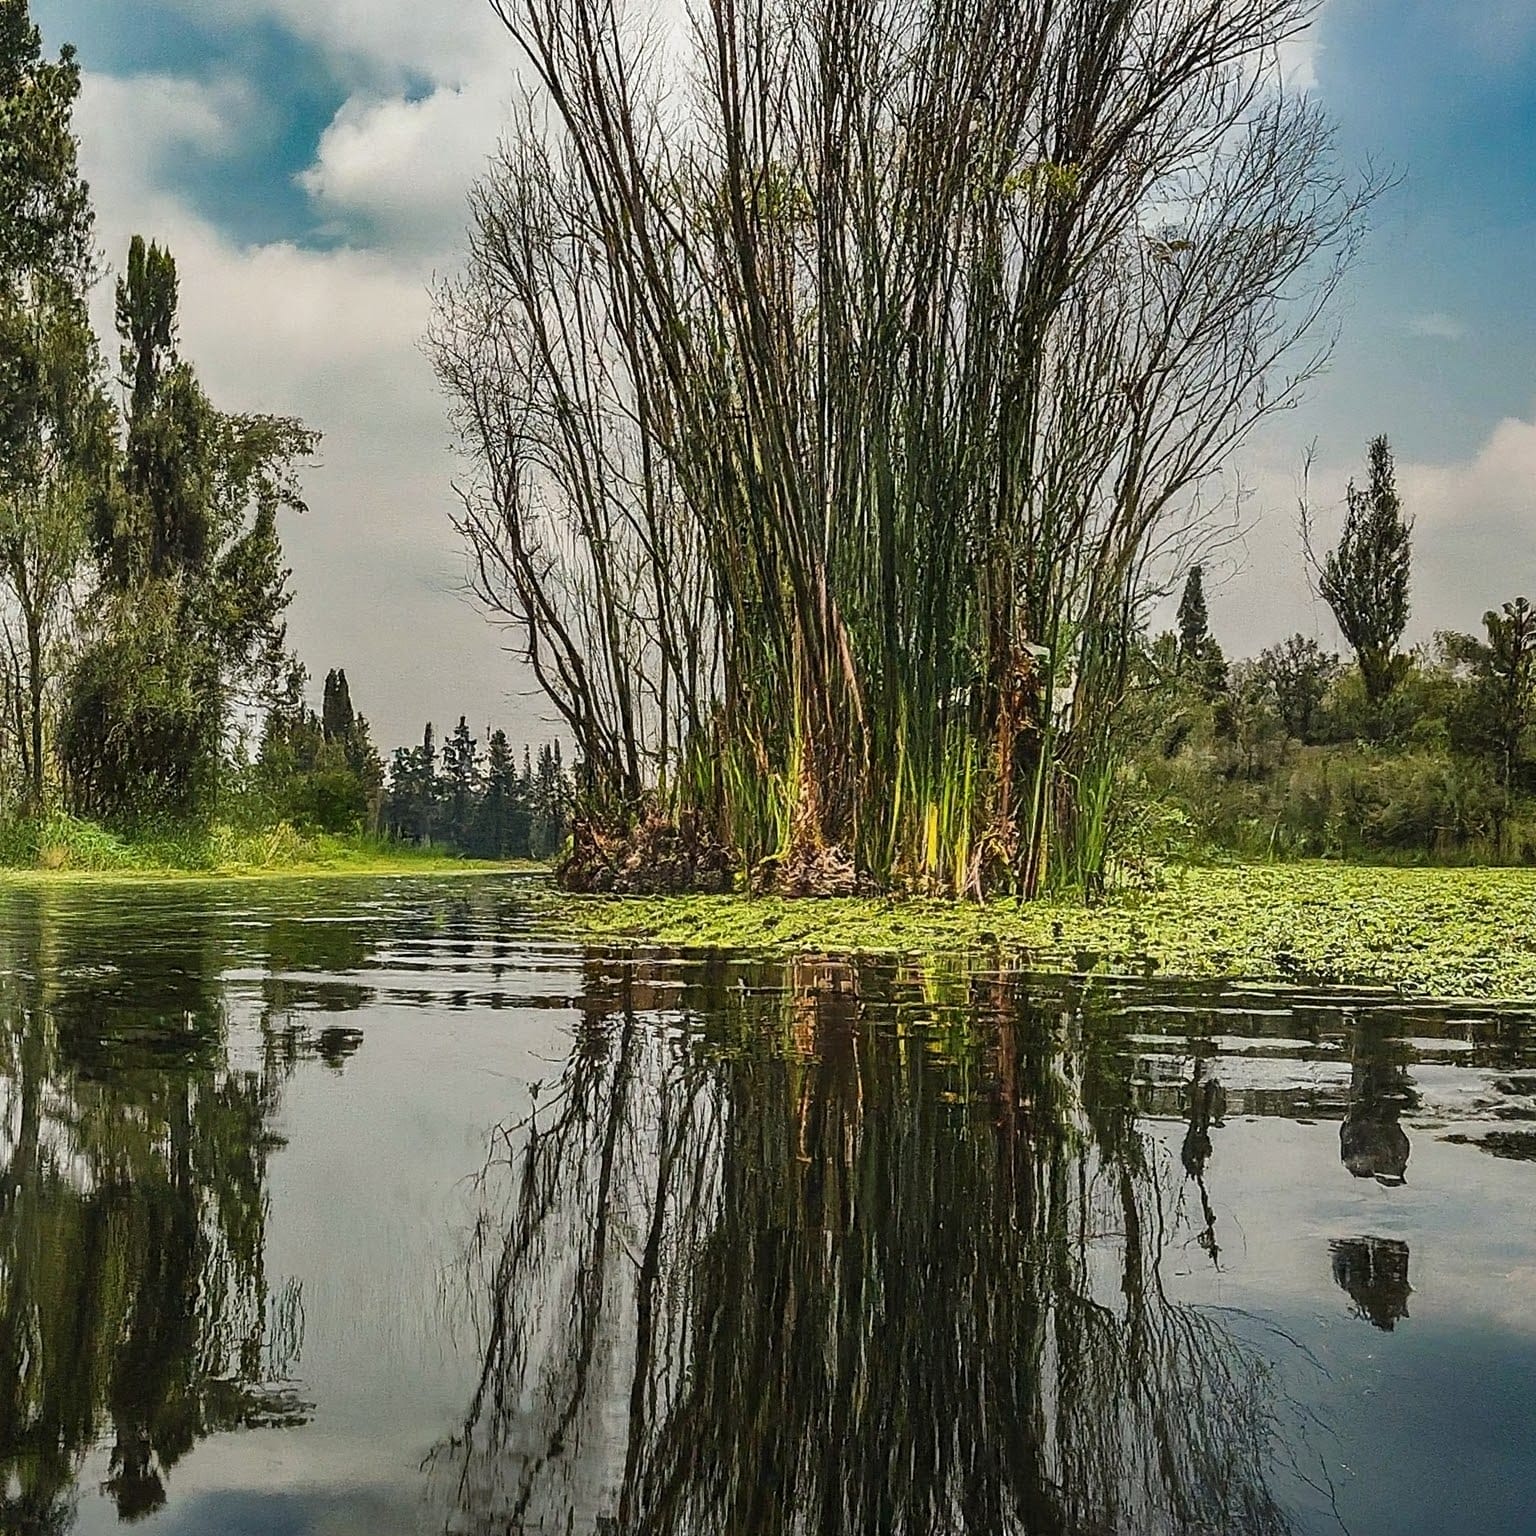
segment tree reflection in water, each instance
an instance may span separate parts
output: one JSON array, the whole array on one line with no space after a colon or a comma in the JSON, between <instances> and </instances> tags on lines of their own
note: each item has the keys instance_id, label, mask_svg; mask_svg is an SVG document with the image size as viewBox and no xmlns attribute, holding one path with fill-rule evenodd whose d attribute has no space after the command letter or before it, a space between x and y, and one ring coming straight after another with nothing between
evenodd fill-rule
<instances>
[{"instance_id":1,"label":"tree reflection in water","mask_svg":"<svg viewBox=\"0 0 1536 1536\"><path fill-rule=\"evenodd\" d=\"M72 1524L76 1482L89 1449L104 1442L111 1454L106 1486L122 1519L141 1518L166 1502L166 1475L202 1436L234 1427L305 1422L307 1409L287 1386L302 1340L302 1299L291 1285L271 1292L265 1271L266 1160L275 1142L268 1128L296 1050L296 1033L268 1034L264 1060L252 1071L228 1064L220 930L215 920L186 913L169 936L115 933L59 913L58 892L14 892L0 931L0 1255L0 1530L58 1532Z\"/></svg>"},{"instance_id":2,"label":"tree reflection in water","mask_svg":"<svg viewBox=\"0 0 1536 1536\"><path fill-rule=\"evenodd\" d=\"M1416 1099L1409 1075L1409 1052L1404 1042L1392 1033L1391 1024L1366 1017L1358 1020L1352 1033L1350 1103L1340 1133L1341 1161L1356 1178L1371 1178L1388 1187L1404 1184L1410 1153L1409 1139L1399 1120L1404 1110L1414 1108Z\"/></svg>"},{"instance_id":3,"label":"tree reflection in water","mask_svg":"<svg viewBox=\"0 0 1536 1536\"><path fill-rule=\"evenodd\" d=\"M469 1269L484 1311L483 1369L461 1433L433 1456L459 1531L1235 1533L1282 1532L1287 1523L1268 1485L1274 1430L1263 1358L1216 1314L1170 1300L1158 1270L1179 1194L1170 1160L1136 1127L1127 1057L1070 1002L1042 1012L997 982L962 982L949 1007L895 1008L875 970L800 964L779 988L704 980L682 999L627 969L612 981L595 972L574 1049L553 1094L486 1169L485 1207Z\"/></svg>"}]
</instances>

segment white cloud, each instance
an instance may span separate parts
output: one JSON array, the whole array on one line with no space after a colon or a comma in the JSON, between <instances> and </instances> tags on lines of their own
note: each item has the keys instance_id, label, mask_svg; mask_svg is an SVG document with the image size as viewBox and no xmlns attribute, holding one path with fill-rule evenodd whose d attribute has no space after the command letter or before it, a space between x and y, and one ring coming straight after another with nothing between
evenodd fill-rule
<instances>
[{"instance_id":1,"label":"white cloud","mask_svg":"<svg viewBox=\"0 0 1536 1536\"><path fill-rule=\"evenodd\" d=\"M1411 315L1407 321L1407 332L1416 337L1435 340L1460 341L1467 336L1467 328L1464 322L1439 310Z\"/></svg>"},{"instance_id":2,"label":"white cloud","mask_svg":"<svg viewBox=\"0 0 1536 1536\"><path fill-rule=\"evenodd\" d=\"M198 215L174 193L180 160L189 153L213 156L233 145L254 106L242 92L149 76L122 78L88 75L77 120L83 165L96 201L99 244L115 257L135 231L155 236L174 252L180 269L182 346L215 402L225 409L295 413L326 434L317 463L305 476L311 512L284 530L297 595L290 613L290 637L315 674L344 664L360 708L374 721L381 746L416 739L428 715L445 727L463 711L473 723L502 722L514 736L545 737L542 703L507 695L527 685L501 651L498 636L461 595L463 560L450 520L454 504L443 404L419 342L430 316L430 262L412 250L342 248L318 251L284 243L240 245ZM110 280L98 289L95 316L109 356L113 355Z\"/></svg>"},{"instance_id":3,"label":"white cloud","mask_svg":"<svg viewBox=\"0 0 1536 1536\"><path fill-rule=\"evenodd\" d=\"M355 96L347 102L322 135L313 165L299 179L324 219L361 220L392 249L440 252L458 248L467 219L466 193L496 147L505 119L510 72L496 71L459 86L443 86L420 100Z\"/></svg>"},{"instance_id":4,"label":"white cloud","mask_svg":"<svg viewBox=\"0 0 1536 1536\"><path fill-rule=\"evenodd\" d=\"M202 83L170 75L148 74L120 77L91 73L84 76L74 122L82 142L85 167L98 209L122 202L129 192L138 197L154 192L189 159L214 160L228 152L265 110L248 83L234 78Z\"/></svg>"},{"instance_id":5,"label":"white cloud","mask_svg":"<svg viewBox=\"0 0 1536 1536\"><path fill-rule=\"evenodd\" d=\"M1278 51L1278 59L1282 78L1289 89L1298 92L1310 92L1318 87L1317 63L1320 50L1317 22L1315 18L1310 26L1282 42Z\"/></svg>"},{"instance_id":6,"label":"white cloud","mask_svg":"<svg viewBox=\"0 0 1536 1536\"><path fill-rule=\"evenodd\" d=\"M1483 613L1520 594L1536 598L1536 410L1529 419L1513 417L1501 421L1468 459L1442 463L1398 461L1396 478L1406 513L1414 519L1410 641L1427 641L1440 629L1477 630ZM1236 562L1217 560L1210 573L1212 625L1230 656L1250 655L1300 629L1330 649L1343 647L1327 607L1310 587L1299 529L1302 457L1298 449L1289 458L1279 438L1244 455L1255 496L1248 506L1254 515ZM1314 465L1307 490L1313 513L1315 546L1319 555L1334 543L1343 520L1343 487L1366 473L1362 461Z\"/></svg>"},{"instance_id":7,"label":"white cloud","mask_svg":"<svg viewBox=\"0 0 1536 1536\"><path fill-rule=\"evenodd\" d=\"M469 77L483 61L486 50L507 36L485 0L326 0L175 0L202 25L214 20L245 24L265 17L297 37L320 48L343 73L383 81L398 81L413 77L440 83L457 83Z\"/></svg>"},{"instance_id":8,"label":"white cloud","mask_svg":"<svg viewBox=\"0 0 1536 1536\"><path fill-rule=\"evenodd\" d=\"M1475 455L1466 461L1447 464L1407 464L1398 469L1405 506L1415 517L1414 628L1421 635L1440 628L1475 629L1483 612L1518 595L1536 596L1536 412L1532 419L1506 418L1495 427Z\"/></svg>"}]
</instances>

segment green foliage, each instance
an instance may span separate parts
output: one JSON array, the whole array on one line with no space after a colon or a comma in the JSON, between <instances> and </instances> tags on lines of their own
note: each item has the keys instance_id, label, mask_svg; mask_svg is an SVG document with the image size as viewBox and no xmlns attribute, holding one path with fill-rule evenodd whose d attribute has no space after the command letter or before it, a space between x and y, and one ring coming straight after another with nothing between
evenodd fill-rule
<instances>
[{"instance_id":1,"label":"green foliage","mask_svg":"<svg viewBox=\"0 0 1536 1536\"><path fill-rule=\"evenodd\" d=\"M1338 545L1325 558L1319 587L1348 643L1353 647L1369 701L1378 706L1392 690L1406 669L1406 659L1396 651L1408 620L1412 524L1402 514L1391 450L1385 435L1369 443L1369 482L1363 491L1352 480L1347 488L1345 525Z\"/></svg>"},{"instance_id":2,"label":"green foliage","mask_svg":"<svg viewBox=\"0 0 1536 1536\"><path fill-rule=\"evenodd\" d=\"M45 271L83 275L92 266L91 219L87 188L79 176L72 113L79 92L80 74L73 47L64 47L55 63L44 59L39 31L31 20L26 0L0 0L0 177L0 288L12 290L20 273Z\"/></svg>"},{"instance_id":3,"label":"green foliage","mask_svg":"<svg viewBox=\"0 0 1536 1536\"><path fill-rule=\"evenodd\" d=\"M117 293L117 316L129 410L119 486L99 507L94 530L99 573L98 622L75 662L59 747L72 806L95 816L124 820L193 814L209 805L233 711L238 704L269 698L284 660L283 614L290 597L277 528L280 510L303 511L294 465L312 452L318 437L291 418L225 415L213 407L177 350L177 270L171 254L135 236ZM340 815L328 797L324 816Z\"/></svg>"},{"instance_id":4,"label":"green foliage","mask_svg":"<svg viewBox=\"0 0 1536 1536\"><path fill-rule=\"evenodd\" d=\"M474 814L474 824L468 847L477 856L497 859L531 855L532 811L518 774L515 759L504 731L497 729L489 738L484 774L484 790Z\"/></svg>"},{"instance_id":5,"label":"green foliage","mask_svg":"<svg viewBox=\"0 0 1536 1536\"><path fill-rule=\"evenodd\" d=\"M1530 763L1530 737L1536 718L1536 610L1523 596L1483 615L1487 641L1454 634L1442 636L1442 645L1452 663L1466 667L1472 676L1456 713L1454 728L1459 742L1490 759L1506 791L1522 784Z\"/></svg>"},{"instance_id":6,"label":"green foliage","mask_svg":"<svg viewBox=\"0 0 1536 1536\"><path fill-rule=\"evenodd\" d=\"M294 662L266 717L252 779L260 812L265 818L290 821L301 827L334 832L354 832L377 825L382 782L382 764L373 745L366 719L354 712L344 671L332 670L326 680L322 715L317 716L303 701L307 672Z\"/></svg>"},{"instance_id":7,"label":"green foliage","mask_svg":"<svg viewBox=\"0 0 1536 1536\"><path fill-rule=\"evenodd\" d=\"M77 658L70 679L68 707L61 727L60 746L70 806L87 815L128 824L168 816L190 816L210 809L216 787L224 717L223 693L210 685L205 653L188 641L176 593L157 583L140 589L134 602L117 601L99 635Z\"/></svg>"},{"instance_id":8,"label":"green foliage","mask_svg":"<svg viewBox=\"0 0 1536 1536\"><path fill-rule=\"evenodd\" d=\"M64 875L250 874L318 871L372 873L446 872L472 867L456 856L419 850L371 834L337 833L280 822L244 822L220 818L150 823L125 832L58 811L44 817L0 819L0 869Z\"/></svg>"},{"instance_id":9,"label":"green foliage","mask_svg":"<svg viewBox=\"0 0 1536 1536\"><path fill-rule=\"evenodd\" d=\"M80 76L71 49L49 64L23 2L0 4L0 577L16 621L11 647L15 739L28 801L38 809L48 788L46 749L60 642L67 628L70 591L80 571L92 509L105 498L115 451L115 417L103 389L101 361L89 320L88 299L93 270L92 219L86 189L79 175L72 118Z\"/></svg>"},{"instance_id":10,"label":"green foliage","mask_svg":"<svg viewBox=\"0 0 1536 1536\"><path fill-rule=\"evenodd\" d=\"M728 896L654 899L561 898L550 916L595 942L625 939L694 951L716 948L777 955L886 953L918 957L967 956L971 964L1122 973L1129 969L1169 975L1383 984L1413 996L1536 999L1536 954L1529 942L1527 915L1536 903L1536 871L1503 869L1400 869L1311 862L1264 865L1216 864L1169 867L1156 884L1125 890L1094 908L1072 901L958 903L927 899L831 899L814 902Z\"/></svg>"},{"instance_id":11,"label":"green foliage","mask_svg":"<svg viewBox=\"0 0 1536 1536\"><path fill-rule=\"evenodd\" d=\"M1341 670L1337 656L1324 653L1315 640L1296 634L1280 644L1263 651L1257 660L1257 678L1286 733L1302 743L1316 740L1324 703Z\"/></svg>"},{"instance_id":12,"label":"green foliage","mask_svg":"<svg viewBox=\"0 0 1536 1536\"><path fill-rule=\"evenodd\" d=\"M383 812L384 825L394 838L425 846L441 843L477 857L550 859L557 854L568 836L571 790L558 742L541 746L536 766L526 746L520 773L504 731L492 732L484 757L463 716L443 750L440 770L432 725L426 725L421 747L394 751Z\"/></svg>"},{"instance_id":13,"label":"green foliage","mask_svg":"<svg viewBox=\"0 0 1536 1536\"><path fill-rule=\"evenodd\" d=\"M1139 671L1146 684L1131 721L1141 746L1132 759L1140 802L1162 801L1182 818L1194 847L1264 858L1317 856L1459 862L1536 859L1536 802L1526 800L1521 784L1531 727L1528 690L1536 667L1536 622L1517 602L1493 620L1488 644L1462 636L1443 636L1439 651L1401 656L1394 688L1374 701L1358 667L1344 668L1300 635L1233 669L1227 689L1213 700L1200 683L1166 669L1171 636L1149 645Z\"/></svg>"}]
</instances>

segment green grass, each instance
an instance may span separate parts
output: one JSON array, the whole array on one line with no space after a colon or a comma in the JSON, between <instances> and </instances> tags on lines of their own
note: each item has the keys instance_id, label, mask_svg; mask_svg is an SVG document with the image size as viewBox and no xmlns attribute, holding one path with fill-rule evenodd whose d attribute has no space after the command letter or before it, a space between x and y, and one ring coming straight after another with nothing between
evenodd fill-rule
<instances>
[{"instance_id":1,"label":"green grass","mask_svg":"<svg viewBox=\"0 0 1536 1536\"><path fill-rule=\"evenodd\" d=\"M1169 867L1158 889L1125 895L1093 908L1055 902L974 904L922 899L793 901L736 897L653 899L562 898L556 909L563 924L590 941L637 941L680 949L723 948L761 953L881 953L928 957L975 953L1049 969L1143 971L1172 976L1383 984L1409 995L1511 1001L1536 999L1536 869L1408 869L1312 862L1277 865L1224 865Z\"/></svg>"},{"instance_id":2,"label":"green grass","mask_svg":"<svg viewBox=\"0 0 1536 1536\"><path fill-rule=\"evenodd\" d=\"M0 881L17 879L169 877L203 875L226 877L321 874L434 874L488 871L508 866L465 859L436 850L424 850L365 835L348 836L300 830L286 823L264 828L244 828L223 822L156 828L127 836L60 813L45 818L0 823Z\"/></svg>"}]
</instances>

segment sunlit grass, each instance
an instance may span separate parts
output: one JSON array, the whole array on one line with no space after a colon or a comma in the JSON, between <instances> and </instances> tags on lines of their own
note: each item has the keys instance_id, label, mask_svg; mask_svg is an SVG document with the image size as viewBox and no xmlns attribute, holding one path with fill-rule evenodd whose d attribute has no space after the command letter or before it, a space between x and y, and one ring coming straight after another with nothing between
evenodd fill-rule
<instances>
[{"instance_id":1,"label":"sunlit grass","mask_svg":"<svg viewBox=\"0 0 1536 1536\"><path fill-rule=\"evenodd\" d=\"M508 866L466 859L441 850L423 849L367 835L343 835L303 830L286 823L260 828L241 827L225 822L161 826L126 835L61 813L46 818L0 823L0 879L72 877L166 877L194 875L382 874L484 872Z\"/></svg>"}]
</instances>

